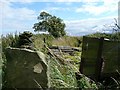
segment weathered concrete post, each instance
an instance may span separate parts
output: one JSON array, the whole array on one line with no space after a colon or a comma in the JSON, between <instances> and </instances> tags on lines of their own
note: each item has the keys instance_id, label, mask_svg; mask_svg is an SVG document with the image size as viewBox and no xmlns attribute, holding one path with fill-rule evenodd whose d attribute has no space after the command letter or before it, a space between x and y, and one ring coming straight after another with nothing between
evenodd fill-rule
<instances>
[{"instance_id":1,"label":"weathered concrete post","mask_svg":"<svg viewBox=\"0 0 120 90\"><path fill-rule=\"evenodd\" d=\"M48 67L47 63L45 59L45 55L41 52L31 50L27 49L13 48L7 48L6 50L6 54L7 62L5 72L6 72L5 75L5 79L7 82L5 83L5 87L8 88L49 88L48 71Z\"/></svg>"}]
</instances>

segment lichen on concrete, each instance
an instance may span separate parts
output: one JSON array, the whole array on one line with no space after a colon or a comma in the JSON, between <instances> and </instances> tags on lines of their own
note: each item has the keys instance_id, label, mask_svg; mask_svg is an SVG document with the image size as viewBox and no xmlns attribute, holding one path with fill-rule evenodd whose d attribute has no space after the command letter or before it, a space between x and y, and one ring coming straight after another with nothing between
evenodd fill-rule
<instances>
[{"instance_id":1,"label":"lichen on concrete","mask_svg":"<svg viewBox=\"0 0 120 90\"><path fill-rule=\"evenodd\" d=\"M4 80L8 82L5 83L5 87L10 88L42 88L40 87L44 88L48 88L49 87L48 72L48 66L46 61L45 60L45 55L41 52L31 50L27 49L17 48L7 48L6 51L6 56L7 60L5 72L5 78Z\"/></svg>"}]
</instances>

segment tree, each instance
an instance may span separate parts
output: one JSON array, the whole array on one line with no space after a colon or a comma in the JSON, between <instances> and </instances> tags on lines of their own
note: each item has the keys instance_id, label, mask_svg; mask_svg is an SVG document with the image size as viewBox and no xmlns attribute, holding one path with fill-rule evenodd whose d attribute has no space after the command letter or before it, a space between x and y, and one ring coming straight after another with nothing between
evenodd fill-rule
<instances>
[{"instance_id":1,"label":"tree","mask_svg":"<svg viewBox=\"0 0 120 90\"><path fill-rule=\"evenodd\" d=\"M66 33L64 29L65 29L65 24L62 19L59 18L55 16L53 16L48 13L43 11L44 12L41 12L37 19L39 20L39 22L34 24L33 28L35 32L38 31L48 31L49 33L50 34L54 36L55 37L60 37L66 35Z\"/></svg>"}]
</instances>

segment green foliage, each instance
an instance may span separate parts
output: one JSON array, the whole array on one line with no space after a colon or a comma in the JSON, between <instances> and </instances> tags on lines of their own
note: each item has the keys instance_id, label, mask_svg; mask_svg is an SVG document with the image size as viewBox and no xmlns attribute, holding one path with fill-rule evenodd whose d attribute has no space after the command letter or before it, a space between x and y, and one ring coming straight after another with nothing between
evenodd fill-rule
<instances>
[{"instance_id":1,"label":"green foliage","mask_svg":"<svg viewBox=\"0 0 120 90\"><path fill-rule=\"evenodd\" d=\"M64 55L65 60L66 59L70 59L69 60L74 62L75 63L79 63L81 60L80 56L81 58L81 52L76 52L78 51L74 52L74 55L68 55L70 54L66 55L68 54Z\"/></svg>"},{"instance_id":2,"label":"green foliage","mask_svg":"<svg viewBox=\"0 0 120 90\"><path fill-rule=\"evenodd\" d=\"M15 35L11 34L7 34L6 36L1 36L2 42L2 51L4 52L6 47L10 47L9 46L13 47L17 47L18 45L19 36L16 34Z\"/></svg>"},{"instance_id":3,"label":"green foliage","mask_svg":"<svg viewBox=\"0 0 120 90\"><path fill-rule=\"evenodd\" d=\"M54 59L51 59L49 64L50 66L49 65L50 69L50 77L51 87L56 88L73 88L77 87L77 82L74 70L69 66L67 65L63 65L59 63L60 62Z\"/></svg>"},{"instance_id":4,"label":"green foliage","mask_svg":"<svg viewBox=\"0 0 120 90\"><path fill-rule=\"evenodd\" d=\"M52 41L52 45L62 46L66 46L77 47L81 47L81 45L80 41L82 41L82 38L80 37L75 37L69 36L65 36L63 37L57 38Z\"/></svg>"},{"instance_id":5,"label":"green foliage","mask_svg":"<svg viewBox=\"0 0 120 90\"><path fill-rule=\"evenodd\" d=\"M104 33L100 33L99 32L92 34L86 36L93 37L99 38L102 37L115 41L118 40L120 41L120 32L111 34Z\"/></svg>"},{"instance_id":6,"label":"green foliage","mask_svg":"<svg viewBox=\"0 0 120 90\"><path fill-rule=\"evenodd\" d=\"M41 34L34 34L32 38L33 44L36 49L44 52L45 53L44 43L45 44L48 46L51 46L52 44L52 40L55 38L51 35ZM45 40L45 41L44 42L44 40Z\"/></svg>"},{"instance_id":7,"label":"green foliage","mask_svg":"<svg viewBox=\"0 0 120 90\"><path fill-rule=\"evenodd\" d=\"M120 32L118 33L111 34L111 40L119 40L120 42Z\"/></svg>"},{"instance_id":8,"label":"green foliage","mask_svg":"<svg viewBox=\"0 0 120 90\"><path fill-rule=\"evenodd\" d=\"M70 46L75 47L79 45L81 48L81 44L78 43L78 39L82 41L82 38L80 37L74 37L66 36L58 38L54 38L52 35L46 34L34 34L32 38L33 44L36 49L44 52L45 51L44 44L44 43L48 45L46 46L55 46L53 45L62 46ZM44 41L45 38L45 43Z\"/></svg>"},{"instance_id":9,"label":"green foliage","mask_svg":"<svg viewBox=\"0 0 120 90\"><path fill-rule=\"evenodd\" d=\"M52 58L49 59L50 63L50 79L51 87L60 88L76 88L77 86L77 82L75 74L75 69L71 66L67 65L63 65L58 61L60 60L56 60ZM36 49L41 51L45 52L44 48L44 44L45 42L48 46L55 45L72 46L74 47L79 45L81 46L80 42L78 41L82 39L79 37L72 37L66 36L58 38L57 39L50 35L43 34L39 35L41 34L36 34L35 36L34 34L32 38L31 38ZM19 35L16 34L15 36L11 34L10 34L6 36L2 36L2 42L3 50L4 52L5 48L9 46L14 47L18 47L18 45ZM95 83L88 82L90 81L84 77L78 81L78 85L79 87L84 89L85 88L94 88L96 89L97 87ZM64 55L64 56L65 59L69 59L76 63L79 63L80 62L80 58L81 52L75 52L73 56L69 55ZM77 65L72 63L72 65L76 67L76 66ZM3 57L5 61L5 56L3 56ZM44 43L44 39L45 37L45 41ZM80 67L78 66L77 66L78 68ZM51 57L50 55L49 57Z\"/></svg>"},{"instance_id":10,"label":"green foliage","mask_svg":"<svg viewBox=\"0 0 120 90\"><path fill-rule=\"evenodd\" d=\"M55 45L62 46L70 46L75 47L80 46L81 48L81 44L77 42L79 41L77 40L81 40L82 42L82 38L80 37L74 37L66 36L58 38L54 38L52 35L46 34L34 34L31 38L32 43L33 41L33 45L37 50L41 50L44 51L43 48L44 48L44 44L45 43L48 45L49 46ZM18 34L15 33L15 35L11 34L7 34L6 36L1 36L2 46L3 53L5 50L5 48L10 46L11 47L19 47L19 46L23 44L21 43L20 45L19 40L20 42L19 38L20 39ZM44 40L45 38L45 41L44 43Z\"/></svg>"},{"instance_id":11,"label":"green foliage","mask_svg":"<svg viewBox=\"0 0 120 90\"><path fill-rule=\"evenodd\" d=\"M32 40L30 39L33 35L31 32L27 31L23 32L23 33L19 35L19 41L18 39L19 45L20 48L22 45L27 45L31 46L32 42Z\"/></svg>"},{"instance_id":12,"label":"green foliage","mask_svg":"<svg viewBox=\"0 0 120 90\"><path fill-rule=\"evenodd\" d=\"M108 38L112 37L111 36L111 34L102 33L96 32L98 33L90 34L87 36L99 38L101 37Z\"/></svg>"},{"instance_id":13,"label":"green foliage","mask_svg":"<svg viewBox=\"0 0 120 90\"><path fill-rule=\"evenodd\" d=\"M83 75L81 79L79 81L78 79L78 84L79 88L83 89L81 90L88 89L98 90L98 88L95 82Z\"/></svg>"},{"instance_id":14,"label":"green foliage","mask_svg":"<svg viewBox=\"0 0 120 90\"><path fill-rule=\"evenodd\" d=\"M60 37L66 35L64 28L65 30L65 24L62 19L59 18L55 16L53 16L48 13L43 11L43 13L42 11L38 17L39 22L34 24L34 28L33 26L34 31L48 31L49 33L50 34L54 36L55 37Z\"/></svg>"}]
</instances>

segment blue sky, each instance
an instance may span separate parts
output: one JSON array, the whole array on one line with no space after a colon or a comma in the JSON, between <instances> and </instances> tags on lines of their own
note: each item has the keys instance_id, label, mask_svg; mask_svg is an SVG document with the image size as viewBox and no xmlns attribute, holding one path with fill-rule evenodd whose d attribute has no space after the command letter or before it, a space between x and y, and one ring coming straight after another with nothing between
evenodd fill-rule
<instances>
[{"instance_id":1,"label":"blue sky","mask_svg":"<svg viewBox=\"0 0 120 90\"><path fill-rule=\"evenodd\" d=\"M33 24L37 22L37 17L40 13L41 11L45 11L51 14L61 18L65 22L66 26L65 31L66 29L67 34L72 35L83 35L96 32L111 32L108 30L112 30L109 27L110 24L111 26L114 22L114 18L117 18L118 16L118 1L120 0L67 0L67 3L66 0L41 0L1 0L0 3L0 21L3 23L0 23L0 28L2 32L0 33L5 34L19 32L24 32L22 31L28 30L33 32L34 30L32 29L33 25Z\"/></svg>"}]
</instances>

